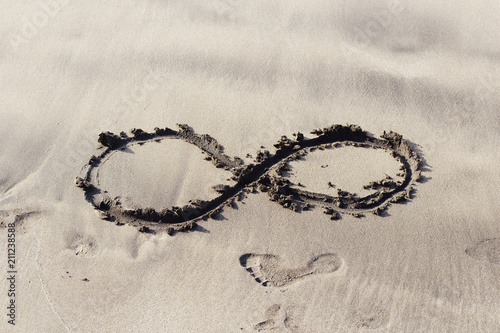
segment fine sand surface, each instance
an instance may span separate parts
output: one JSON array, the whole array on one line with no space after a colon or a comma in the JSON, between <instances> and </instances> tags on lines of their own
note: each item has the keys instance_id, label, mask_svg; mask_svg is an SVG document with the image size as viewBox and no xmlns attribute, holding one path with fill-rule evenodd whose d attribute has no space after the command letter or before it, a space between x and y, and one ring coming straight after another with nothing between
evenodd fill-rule
<instances>
[{"instance_id":1,"label":"fine sand surface","mask_svg":"<svg viewBox=\"0 0 500 333\"><path fill-rule=\"evenodd\" d=\"M500 121L499 4L493 1L414 2L406 1L252 1L224 0L194 1L116 0L19 2L7 0L0 5L0 276L0 332L453 332L500 332ZM130 135L133 128L155 133L155 128L177 129L176 124L189 124L197 135L208 134L223 146L224 160L220 166L196 145L170 138L135 143L115 152L98 168L99 189L126 210L192 205L192 200L214 200L221 194L212 188L219 184L235 186L233 168L254 163L268 151L272 155L283 135L296 141L299 132L310 140L312 130L339 124L357 124L373 139L391 131L401 134L422 161L420 182L412 169L410 199L389 205L381 214L337 209L342 218L336 220L329 210L336 200L303 210L309 199L295 189L337 197L339 189L364 197L378 190L362 186L389 178L403 181L399 164L389 150L351 146L317 149L290 161L283 175L293 182L291 203L299 203L300 210L271 200L275 183L257 185L212 216L170 233L168 228L142 229L144 220L113 219L91 205L74 181L88 170L89 159L106 151L97 141L101 132ZM16 229L16 326L7 323L8 288L7 243L9 223ZM222 152L211 140L211 152Z\"/></svg>"},{"instance_id":2,"label":"fine sand surface","mask_svg":"<svg viewBox=\"0 0 500 333\"><path fill-rule=\"evenodd\" d=\"M373 150L368 148L346 147L342 147L337 149L318 151L313 154L309 154L307 158L302 161L295 161L291 162L291 179L295 182L299 182L312 191L316 192L335 193L335 190L341 189L353 193L357 193L361 195L365 195L371 192L363 188L363 186L375 180L381 180L389 176L393 178L397 178L399 164L386 152L380 149Z\"/></svg>"}]
</instances>

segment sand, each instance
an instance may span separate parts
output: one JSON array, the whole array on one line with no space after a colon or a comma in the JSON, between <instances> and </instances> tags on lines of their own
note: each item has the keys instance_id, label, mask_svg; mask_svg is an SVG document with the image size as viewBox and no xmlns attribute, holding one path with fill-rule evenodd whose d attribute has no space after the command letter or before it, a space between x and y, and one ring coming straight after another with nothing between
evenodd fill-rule
<instances>
[{"instance_id":1,"label":"sand","mask_svg":"<svg viewBox=\"0 0 500 333\"><path fill-rule=\"evenodd\" d=\"M372 213L379 216L384 214L390 204L405 202L413 197L416 183L426 179L422 174L427 164L410 142L406 140L399 134L391 131L376 138L364 131L357 125L346 126L339 124L310 131L316 137L308 139L298 131L291 140L284 135L274 146L276 151L272 153L266 150L258 152L254 162L246 165L240 157L229 158L223 151L223 147L212 137L206 134L201 135L185 124L178 124L179 130L155 128L155 132L147 132L140 129L131 129L131 136L122 131L119 135L108 132L104 132L99 135L100 153L91 157L83 169L81 177L76 177L75 185L83 190L85 199L92 205L98 217L120 226L126 224L138 227L140 232L155 233L166 231L170 235L180 231L190 231L196 228L200 221L219 218L224 207L237 208L236 201L243 201L249 193L267 192L271 200L278 203L283 207L298 212L311 209L319 206L324 208L324 213L331 216L331 220L338 220L341 214L348 214L358 217L364 217L366 213ZM211 161L216 168L230 171L233 175L226 181L234 181L234 184L218 184L211 187L218 194L215 198L200 200L198 191L197 197L190 200L184 206L165 206L159 209L148 206L136 206L130 196L112 196L101 180L102 169L111 168L106 166L116 153L135 154L132 147L141 146L151 142L160 143L166 139L181 140L196 146L206 155L205 160ZM363 196L337 188L337 196L314 192L299 182L295 183L290 180L291 167L289 162L303 160L305 156L317 151L339 148L349 146L360 148L383 150L391 155L400 165L397 180L386 174L383 180L373 181L362 187L373 192ZM108 171L118 184L130 183L131 178L142 178L142 173L154 178L153 172L137 173L126 171L125 175ZM164 181L164 177L156 177L156 181ZM198 185L208 184L199 180ZM171 154L167 154L163 158L169 159ZM194 176L204 175L202 171ZM329 166L320 164L323 169ZM332 183L328 181L328 186L333 187ZM141 163L145 163L146 159L142 158ZM159 187L150 184L150 188ZM156 155L157 160L162 158Z\"/></svg>"},{"instance_id":2,"label":"sand","mask_svg":"<svg viewBox=\"0 0 500 333\"><path fill-rule=\"evenodd\" d=\"M134 1L97 0L58 2L22 3L6 0L1 7L0 97L0 268L1 332L495 332L500 330L500 250L499 198L500 175L499 126L498 4L492 1L470 2L348 1L276 2L208 1ZM348 212L333 206L340 190L348 192L347 206L382 189L375 182L403 179L399 163L388 150L349 146L306 149L281 172L294 186L281 183L274 167L264 172L234 198L210 217L175 222L160 230L141 224L108 216L88 202L81 188L75 186L75 178L85 176L89 160L110 148L98 142L101 132L133 137L132 128L156 134L155 128L179 130L176 124L188 124L196 135L208 134L218 142L202 149L194 142L169 138L128 147L132 152L117 150L99 170L102 187L112 200L119 196L126 210L192 205L191 200L210 201L224 193L238 181L231 169L264 162L275 154L282 135L295 143L302 132L306 141L318 137L310 132L336 124L360 126L371 139L392 131L401 134L424 165L413 168L404 192L414 187L407 202L389 202L395 195L384 198L390 205L378 215L371 212ZM9 226L15 229L15 326L8 323L9 282L8 263ZM271 188L276 184L289 190L293 198L280 198ZM311 192L330 196L330 201L321 206ZM168 232L168 227L180 223L180 232ZM224 153L220 161L204 157Z\"/></svg>"}]
</instances>

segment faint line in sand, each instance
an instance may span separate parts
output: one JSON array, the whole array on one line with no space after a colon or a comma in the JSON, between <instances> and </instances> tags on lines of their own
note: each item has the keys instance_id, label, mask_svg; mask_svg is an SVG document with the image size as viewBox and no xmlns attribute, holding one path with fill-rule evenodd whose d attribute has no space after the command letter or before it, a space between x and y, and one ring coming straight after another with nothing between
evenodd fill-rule
<instances>
[{"instance_id":1,"label":"faint line in sand","mask_svg":"<svg viewBox=\"0 0 500 333\"><path fill-rule=\"evenodd\" d=\"M34 236L37 242L38 247L37 254L35 260L37 268L37 272L36 272L41 284L42 290L50 306L51 310L68 332L70 332L71 331L64 321L59 315L55 309L46 289L42 278L40 274L39 253L40 255L41 247L41 243L35 232L33 232L33 236Z\"/></svg>"}]
</instances>

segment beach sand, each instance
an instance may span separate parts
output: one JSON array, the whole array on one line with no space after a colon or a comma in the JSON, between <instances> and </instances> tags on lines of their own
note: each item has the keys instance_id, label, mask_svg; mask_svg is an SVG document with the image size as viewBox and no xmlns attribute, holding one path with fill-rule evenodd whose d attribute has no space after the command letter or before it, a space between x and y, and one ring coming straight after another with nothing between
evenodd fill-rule
<instances>
[{"instance_id":1,"label":"beach sand","mask_svg":"<svg viewBox=\"0 0 500 333\"><path fill-rule=\"evenodd\" d=\"M0 296L3 312L8 312L8 224L15 224L16 264L15 326L8 323L9 317L2 313L0 332L412 332L500 332L500 225L499 221L500 151L497 146L500 138L499 5L493 1L424 3L374 1L248 2L233 0L190 1L108 0L54 2L32 3L4 1L0 11L2 40L0 50L0 223ZM132 129L176 128L176 124L189 124L197 134L210 134L224 147L224 153L251 164L260 149L274 152L274 145L284 134L288 137L337 124L357 124L377 138L385 131L395 131L412 143L425 162L422 182L416 184L412 200L391 205L384 216L368 214L360 219L347 214L334 221L320 209L296 212L269 200L267 193L250 193L232 209L224 209L217 218L201 222L194 230L172 234L139 232L137 227L101 220L74 181L91 157L103 151L98 142L100 132L127 133ZM161 208L216 197L212 185L231 184L231 172L206 161L198 148L185 142L165 140L143 144L113 155L100 170L102 183L111 196L123 196L133 206ZM397 172L398 165L385 151L345 146L337 149L311 152L302 160L292 162L291 178L312 191L334 194L337 188L364 193L361 186Z\"/></svg>"}]
</instances>

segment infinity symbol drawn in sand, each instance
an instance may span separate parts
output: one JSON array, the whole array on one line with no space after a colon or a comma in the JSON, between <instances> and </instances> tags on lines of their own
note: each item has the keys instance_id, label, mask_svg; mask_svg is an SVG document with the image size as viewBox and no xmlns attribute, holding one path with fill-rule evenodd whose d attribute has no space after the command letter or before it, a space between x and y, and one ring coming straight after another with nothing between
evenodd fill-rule
<instances>
[{"instance_id":1,"label":"infinity symbol drawn in sand","mask_svg":"<svg viewBox=\"0 0 500 333\"><path fill-rule=\"evenodd\" d=\"M391 203L401 202L411 198L415 183L421 179L422 161L418 154L402 136L392 131L384 134L379 138L373 137L356 125L333 125L329 127L312 131L314 138L305 138L302 133L295 133L292 139L283 136L275 146L276 150L274 154L267 151L261 151L257 154L256 163L244 165L242 159L237 157L231 158L223 153L223 148L215 139L208 135L198 135L188 125L178 125L179 130L155 128L152 134L139 129L133 129L130 136L123 131L118 135L109 132L101 133L98 140L102 145L104 150L100 155L92 156L84 169L83 177L77 177L76 185L84 190L86 200L93 205L101 218L121 224L127 223L139 227L142 232L154 232L164 230L171 234L175 232L193 229L199 221L217 217L225 206L232 207L236 200L242 200L249 193L266 192L272 200L284 207L298 212L320 206L331 219L339 219L342 214L349 214L359 218L370 212L380 216ZM150 208L128 209L124 208L119 198L111 198L99 186L99 166L115 152L123 150L128 146L163 139L180 139L199 147L216 166L230 171L235 182L234 186L222 185L213 188L221 195L211 200L191 200L189 204L182 207L165 208L160 211ZM376 190L369 195L362 197L340 190L336 196L306 191L282 175L289 170L289 161L299 160L310 152L348 145L352 146L386 150L401 164L400 171L401 180L396 181L389 178L371 183L364 188Z\"/></svg>"}]
</instances>

